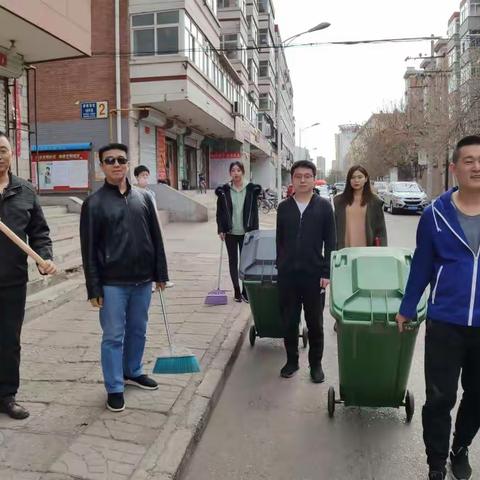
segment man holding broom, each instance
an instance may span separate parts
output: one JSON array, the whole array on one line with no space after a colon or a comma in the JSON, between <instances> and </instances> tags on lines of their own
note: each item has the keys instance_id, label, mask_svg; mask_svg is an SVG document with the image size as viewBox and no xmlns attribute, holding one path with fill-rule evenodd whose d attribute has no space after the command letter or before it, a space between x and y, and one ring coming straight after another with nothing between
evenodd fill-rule
<instances>
[{"instance_id":1,"label":"man holding broom","mask_svg":"<svg viewBox=\"0 0 480 480\"><path fill-rule=\"evenodd\" d=\"M0 231L0 397L0 411L14 419L26 419L30 413L14 400L19 387L20 338L25 309L28 274L27 255L4 234ZM10 170L12 151L8 137L0 131L0 221L24 241L28 238L29 246L46 261L38 269L42 275L53 274L57 271L52 261L52 244L49 234L49 230L36 194L32 184L12 174Z\"/></svg>"},{"instance_id":2,"label":"man holding broom","mask_svg":"<svg viewBox=\"0 0 480 480\"><path fill-rule=\"evenodd\" d=\"M105 184L86 199L82 207L80 226L80 236L84 270L89 300L93 306L100 309L100 321L103 332L101 351L101 358L104 381L108 396L106 406L110 411L119 412L125 410L124 387L127 383L146 390L156 390L158 386L156 382L143 373L142 364L151 294L151 282L155 281L159 289L164 290L168 277L166 257L161 233L154 205L148 193L139 189L133 189L127 178L129 166L127 146L119 143L111 143L99 149L99 161L105 176Z\"/></svg>"}]
</instances>

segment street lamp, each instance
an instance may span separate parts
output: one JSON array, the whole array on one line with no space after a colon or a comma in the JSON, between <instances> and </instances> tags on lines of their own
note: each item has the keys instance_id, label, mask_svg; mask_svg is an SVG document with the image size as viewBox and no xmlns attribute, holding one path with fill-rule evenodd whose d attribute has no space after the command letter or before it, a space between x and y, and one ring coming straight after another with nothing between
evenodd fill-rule
<instances>
[{"instance_id":1,"label":"street lamp","mask_svg":"<svg viewBox=\"0 0 480 480\"><path fill-rule=\"evenodd\" d=\"M294 40L299 37L305 34L314 32L328 28L331 24L328 22L322 22L317 25L305 31L292 36L288 38L279 45L280 49L282 49L290 44ZM282 199L282 168L280 155L278 155L277 164L277 193L278 203L280 203ZM277 77L278 79L279 52L279 48L275 48L275 60L277 72ZM277 82L276 94L277 96L277 106L278 104L278 80ZM277 116L277 127L279 124L279 120ZM319 124L315 124L314 126ZM301 129L300 134L301 136Z\"/></svg>"},{"instance_id":2,"label":"street lamp","mask_svg":"<svg viewBox=\"0 0 480 480\"><path fill-rule=\"evenodd\" d=\"M282 42L282 46L287 46L292 43L292 41L301 36L305 34L314 32L325 29L331 26L332 25L328 22L321 22L321 23L305 31L298 34L292 36Z\"/></svg>"},{"instance_id":3,"label":"street lamp","mask_svg":"<svg viewBox=\"0 0 480 480\"><path fill-rule=\"evenodd\" d=\"M320 123L318 122L314 123L313 124L306 127L302 128L299 129L299 147L301 150L302 146L302 132L306 130L320 125Z\"/></svg>"}]
</instances>

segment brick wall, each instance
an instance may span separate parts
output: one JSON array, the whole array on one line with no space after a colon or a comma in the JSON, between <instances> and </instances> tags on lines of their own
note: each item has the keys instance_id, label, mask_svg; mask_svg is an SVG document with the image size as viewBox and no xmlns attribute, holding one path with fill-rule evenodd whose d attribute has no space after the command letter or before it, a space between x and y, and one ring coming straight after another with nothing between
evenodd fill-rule
<instances>
[{"instance_id":1,"label":"brick wall","mask_svg":"<svg viewBox=\"0 0 480 480\"><path fill-rule=\"evenodd\" d=\"M110 108L115 108L115 29L114 0L96 0L92 3L92 57L43 63L37 64L37 116L38 122L76 121L80 119L80 105L75 102L90 101L99 101L108 100ZM128 108L130 100L129 83L129 59L128 54L130 50L128 8L128 0L120 0L120 15L121 73L122 108ZM33 87L30 92L31 106L31 120L33 123Z\"/></svg>"}]
</instances>

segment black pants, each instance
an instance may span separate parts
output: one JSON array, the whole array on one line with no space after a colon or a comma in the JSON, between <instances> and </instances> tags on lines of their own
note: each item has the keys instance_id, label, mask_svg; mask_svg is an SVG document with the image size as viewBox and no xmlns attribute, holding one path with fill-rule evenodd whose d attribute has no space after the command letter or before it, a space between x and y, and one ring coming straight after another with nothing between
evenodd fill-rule
<instances>
[{"instance_id":1,"label":"black pants","mask_svg":"<svg viewBox=\"0 0 480 480\"><path fill-rule=\"evenodd\" d=\"M465 327L428 320L426 329L425 352L426 401L422 413L423 419L424 439L429 467L439 470L445 466L449 450L451 426L451 411L455 405L457 396L458 382L460 375L463 391L463 395L456 419L453 448L466 447L470 446L480 427L480 328Z\"/></svg>"},{"instance_id":2,"label":"black pants","mask_svg":"<svg viewBox=\"0 0 480 480\"><path fill-rule=\"evenodd\" d=\"M238 269L239 261L239 256L242 250L244 239L244 235L237 235L227 234L225 238L225 242L229 260L229 269L232 282L234 289L236 293L240 292L239 279L239 273Z\"/></svg>"},{"instance_id":3,"label":"black pants","mask_svg":"<svg viewBox=\"0 0 480 480\"><path fill-rule=\"evenodd\" d=\"M24 317L26 298L26 285L10 287L0 287L0 398L11 396L15 396L19 387L20 348L20 337Z\"/></svg>"},{"instance_id":4,"label":"black pants","mask_svg":"<svg viewBox=\"0 0 480 480\"><path fill-rule=\"evenodd\" d=\"M299 326L301 319L301 311L303 307L306 322L308 330L309 348L309 363L312 368L320 365L322 361L324 346L323 313L325 298L325 292L321 293L320 283L320 279L308 277L297 274L283 277L279 277L278 283L280 300L280 306L282 317L286 331L284 341L287 354L287 361L294 363L298 363L299 354L298 352Z\"/></svg>"}]
</instances>

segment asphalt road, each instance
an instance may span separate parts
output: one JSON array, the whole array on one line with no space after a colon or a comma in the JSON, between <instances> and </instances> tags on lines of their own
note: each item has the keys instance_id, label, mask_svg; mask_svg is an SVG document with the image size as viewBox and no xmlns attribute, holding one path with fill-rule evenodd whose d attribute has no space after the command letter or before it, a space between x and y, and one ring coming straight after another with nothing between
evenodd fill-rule
<instances>
[{"instance_id":1,"label":"asphalt road","mask_svg":"<svg viewBox=\"0 0 480 480\"><path fill-rule=\"evenodd\" d=\"M320 386L310 383L306 350L301 352L301 370L293 379L281 379L278 372L286 359L282 343L278 340L258 339L254 348L250 347L247 339L208 426L183 476L184 480L271 480L400 480L423 479L427 477L421 423L421 406L424 402L423 357L423 327L419 335L408 387L415 395L417 408L411 424L405 423L405 409L371 409L337 406L334 419L327 416L327 389L332 384L338 391L338 373L336 335L333 331L333 320L325 308L325 346L324 367L327 381ZM393 216L386 214L390 245L413 248L418 216ZM476 440L470 456L476 472L473 478L480 478L480 439ZM263 219L263 228L274 226L274 215L270 214Z\"/></svg>"}]
</instances>

